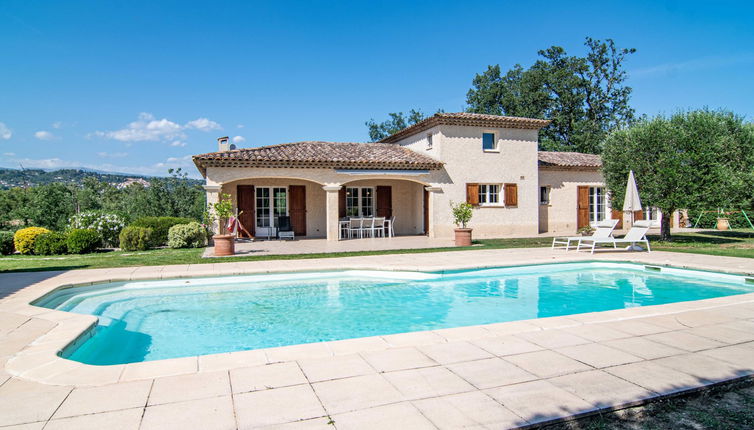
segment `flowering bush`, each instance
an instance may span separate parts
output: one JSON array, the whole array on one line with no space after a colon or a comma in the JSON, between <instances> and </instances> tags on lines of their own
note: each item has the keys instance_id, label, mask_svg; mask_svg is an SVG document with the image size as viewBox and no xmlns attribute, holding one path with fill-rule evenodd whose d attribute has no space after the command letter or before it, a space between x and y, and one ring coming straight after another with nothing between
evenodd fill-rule
<instances>
[{"instance_id":1,"label":"flowering bush","mask_svg":"<svg viewBox=\"0 0 754 430\"><path fill-rule=\"evenodd\" d=\"M15 248L20 254L32 254L34 250L34 243L39 235L46 233L50 233L50 230L40 227L29 227L18 230L15 234L13 239Z\"/></svg>"},{"instance_id":2,"label":"flowering bush","mask_svg":"<svg viewBox=\"0 0 754 430\"><path fill-rule=\"evenodd\" d=\"M91 229L97 231L102 237L104 246L113 247L117 247L119 243L119 236L121 231L125 226L125 221L123 217L117 214L97 211L86 211L72 216L69 221L69 229Z\"/></svg>"},{"instance_id":3,"label":"flowering bush","mask_svg":"<svg viewBox=\"0 0 754 430\"><path fill-rule=\"evenodd\" d=\"M207 235L205 228L197 222L192 222L188 224L179 224L174 226L169 229L168 238L168 246L171 248L199 248L206 245Z\"/></svg>"}]
</instances>

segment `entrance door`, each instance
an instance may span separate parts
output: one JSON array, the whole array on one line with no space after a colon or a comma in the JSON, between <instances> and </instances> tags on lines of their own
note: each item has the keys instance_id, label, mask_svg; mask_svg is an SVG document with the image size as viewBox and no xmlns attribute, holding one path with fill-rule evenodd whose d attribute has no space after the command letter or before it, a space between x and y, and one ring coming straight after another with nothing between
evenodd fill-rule
<instances>
[{"instance_id":1,"label":"entrance door","mask_svg":"<svg viewBox=\"0 0 754 430\"><path fill-rule=\"evenodd\" d=\"M306 188L302 185L291 185L289 188L289 213L292 227L294 231L295 235L306 236Z\"/></svg>"},{"instance_id":2,"label":"entrance door","mask_svg":"<svg viewBox=\"0 0 754 430\"><path fill-rule=\"evenodd\" d=\"M241 224L253 236L255 233L255 194L253 185L237 185L237 204L240 214L238 218ZM238 230L241 237L246 237L246 233L242 230Z\"/></svg>"},{"instance_id":3,"label":"entrance door","mask_svg":"<svg viewBox=\"0 0 754 430\"><path fill-rule=\"evenodd\" d=\"M590 195L588 186L578 186L577 193L577 229L580 228L589 226L589 199Z\"/></svg>"},{"instance_id":4,"label":"entrance door","mask_svg":"<svg viewBox=\"0 0 754 430\"><path fill-rule=\"evenodd\" d=\"M384 217L389 219L393 215L392 210L392 186L376 186L376 217Z\"/></svg>"}]
</instances>

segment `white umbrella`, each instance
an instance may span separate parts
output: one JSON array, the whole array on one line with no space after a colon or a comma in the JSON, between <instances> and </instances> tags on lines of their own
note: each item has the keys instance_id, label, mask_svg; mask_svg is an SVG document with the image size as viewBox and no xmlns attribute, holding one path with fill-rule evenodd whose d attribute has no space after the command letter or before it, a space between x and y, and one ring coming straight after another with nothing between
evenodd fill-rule
<instances>
[{"instance_id":1,"label":"white umbrella","mask_svg":"<svg viewBox=\"0 0 754 430\"><path fill-rule=\"evenodd\" d=\"M631 170L628 177L626 191L624 199L623 211L631 211L631 224L634 225L634 211L638 210L642 210L642 207L633 171ZM626 249L638 251L643 249L637 245L627 247L629 248Z\"/></svg>"}]
</instances>

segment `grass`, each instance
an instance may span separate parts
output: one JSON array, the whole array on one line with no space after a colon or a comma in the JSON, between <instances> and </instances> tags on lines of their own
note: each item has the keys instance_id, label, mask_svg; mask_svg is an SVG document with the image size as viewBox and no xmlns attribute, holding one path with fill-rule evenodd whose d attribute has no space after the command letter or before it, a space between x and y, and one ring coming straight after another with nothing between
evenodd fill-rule
<instances>
[{"instance_id":1,"label":"grass","mask_svg":"<svg viewBox=\"0 0 754 430\"><path fill-rule=\"evenodd\" d=\"M220 261L225 262L327 258L375 255L427 253L449 251L463 251L473 249L496 249L541 247L550 246L552 238L538 237L536 238L504 239L488 239L475 241L475 247L460 247L329 253L279 255L245 256L226 258L221 260L202 258L203 249L161 249L139 252L130 252L118 251L89 254L46 257L42 256L21 256L17 255L0 257L0 272L86 269L179 264L206 264ZM750 258L754 258L754 231L737 230L724 232L712 231L697 233L674 234L672 242L658 242L658 237L650 237L654 250L695 253Z\"/></svg>"},{"instance_id":2,"label":"grass","mask_svg":"<svg viewBox=\"0 0 754 430\"><path fill-rule=\"evenodd\" d=\"M591 430L676 429L680 430L693 429L754 429L754 381L748 379L744 381L733 383L686 395L668 398L643 405L618 411L588 417L574 421L548 426L547 430Z\"/></svg>"}]
</instances>

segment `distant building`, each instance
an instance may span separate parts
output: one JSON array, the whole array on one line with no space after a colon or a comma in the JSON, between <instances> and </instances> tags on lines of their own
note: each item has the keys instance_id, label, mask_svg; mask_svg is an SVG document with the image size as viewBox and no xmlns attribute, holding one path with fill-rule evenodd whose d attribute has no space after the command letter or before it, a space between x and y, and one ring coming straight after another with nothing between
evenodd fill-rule
<instances>
[{"instance_id":1,"label":"distant building","mask_svg":"<svg viewBox=\"0 0 754 430\"><path fill-rule=\"evenodd\" d=\"M150 182L142 178L128 178L124 181L120 183L116 184L115 183L116 188L121 189L125 188L133 184L140 184L144 187L148 187L151 185Z\"/></svg>"}]
</instances>

